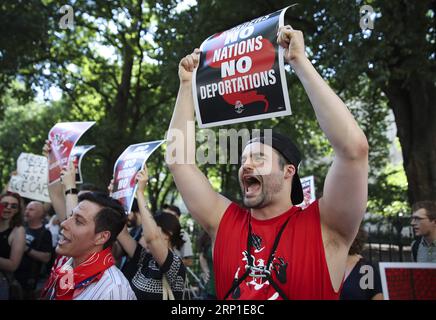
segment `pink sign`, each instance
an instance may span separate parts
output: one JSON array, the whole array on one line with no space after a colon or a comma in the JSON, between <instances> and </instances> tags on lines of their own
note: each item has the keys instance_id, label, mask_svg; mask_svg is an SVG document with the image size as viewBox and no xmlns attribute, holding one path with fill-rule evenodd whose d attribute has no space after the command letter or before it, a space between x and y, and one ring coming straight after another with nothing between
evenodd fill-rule
<instances>
[{"instance_id":1,"label":"pink sign","mask_svg":"<svg viewBox=\"0 0 436 320\"><path fill-rule=\"evenodd\" d=\"M59 180L62 167L67 165L73 148L80 138L95 122L66 122L56 124L49 132L48 138L51 143L51 151L48 158L49 166L49 185Z\"/></svg>"}]
</instances>

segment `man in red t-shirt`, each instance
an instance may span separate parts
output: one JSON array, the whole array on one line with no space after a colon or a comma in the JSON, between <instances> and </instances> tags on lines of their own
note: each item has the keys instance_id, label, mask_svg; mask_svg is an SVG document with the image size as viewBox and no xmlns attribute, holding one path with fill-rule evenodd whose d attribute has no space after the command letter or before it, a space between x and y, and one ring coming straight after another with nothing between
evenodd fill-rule
<instances>
[{"instance_id":1,"label":"man in red t-shirt","mask_svg":"<svg viewBox=\"0 0 436 320\"><path fill-rule=\"evenodd\" d=\"M343 279L348 251L357 232L366 207L368 170L368 145L366 137L343 102L330 88L317 72L306 55L302 32L287 26L279 28L278 42L284 49L284 58L291 66L302 83L314 109L318 121L335 152L335 158L325 180L323 196L304 210L294 206L303 201L303 194L297 171L301 159L297 148L288 138L275 133L250 140L243 150L239 172L239 179L243 195L244 209L213 190L208 180L195 165L173 160L181 156L178 152L183 151L187 159L195 159L195 132L186 128L195 121L192 91L192 74L199 61L199 49L181 60L179 67L180 86L175 108L168 135L167 163L174 177L177 186L191 214L209 234L214 244L214 270L216 274L217 298L222 299L337 299Z\"/></svg>"}]
</instances>

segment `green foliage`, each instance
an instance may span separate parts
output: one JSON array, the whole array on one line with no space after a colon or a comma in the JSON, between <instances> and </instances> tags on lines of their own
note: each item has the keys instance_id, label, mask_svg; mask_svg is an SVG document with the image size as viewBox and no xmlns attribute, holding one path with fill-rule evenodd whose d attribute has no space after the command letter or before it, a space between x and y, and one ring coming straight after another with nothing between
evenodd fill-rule
<instances>
[{"instance_id":1,"label":"green foliage","mask_svg":"<svg viewBox=\"0 0 436 320\"><path fill-rule=\"evenodd\" d=\"M311 1L304 1L299 5L290 9L286 19L296 28L304 31L309 55L316 67L346 102L367 136L370 144L370 178L377 183L384 184L386 176L381 174L389 161L389 142L386 136L388 108L386 96L367 76L368 64L362 57L361 50L363 38L359 25L358 5L345 1L322 3ZM214 1L202 2L186 11L177 14L174 9L179 1L166 1L165 5L157 6L158 30L155 39L161 45L160 57L166 70L167 82L176 89L177 80L174 76L176 68L176 61L200 45L202 41L212 34L228 29L238 24L285 7L290 4L284 1L265 2L261 1ZM331 147L319 127L312 108L305 92L295 75L291 72L287 77L293 116L234 126L252 128L273 128L293 138L299 146L304 156L300 176L315 174L315 181L318 194L322 194L322 188L327 171L334 155ZM231 170L228 165L220 165L221 169L207 167L208 176L220 176L215 180L222 183L222 190L228 197L238 200L239 189L238 182L231 178L236 176L236 170ZM383 191L378 188L370 195L379 201L372 201L371 209L380 212L389 205L389 199L383 198ZM404 187L394 190L403 197L405 191ZM354 65L358 65L357 72ZM374 190L371 184L370 189Z\"/></svg>"},{"instance_id":2,"label":"green foliage","mask_svg":"<svg viewBox=\"0 0 436 320\"><path fill-rule=\"evenodd\" d=\"M111 176L115 160L129 144L163 138L171 116L178 85L177 68L179 60L213 33L228 29L238 24L285 7L291 3L284 1L198 1L198 5L183 11L176 10L181 0L147 1L119 1L87 0L65 1L74 7L75 24L73 29L61 30L58 25L60 17L58 1L32 1L0 4L0 12L5 18L0 21L0 115L4 109L4 120L0 127L0 149L1 182L5 183L19 153L24 150L39 153L49 129L58 121L79 121L94 120L98 123L80 140L79 144L96 144L97 148L88 153L83 170L86 180L105 188ZM370 148L369 210L389 215L399 210L407 210L407 185L392 178L397 174L405 175L401 167L390 168L389 163L389 146L386 131L390 124L387 118L392 102L385 92L389 81L407 79L418 73L423 78L434 79L435 29L430 28L434 21L434 11L429 0L404 3L390 1L312 1L306 0L290 10L287 19L296 28L304 31L308 55L317 69L347 104L368 137ZM287 74L293 116L231 126L236 129L273 128L293 138L298 144L304 156L300 176L314 174L318 193L322 193L322 186L329 166L334 156L333 151L319 127L307 96L293 71ZM174 183L163 162L163 150L158 150L148 162L152 178L148 192L154 210L165 201L172 201L178 196ZM241 200L237 176L238 165L202 165L216 190L235 200ZM46 90L52 86L62 89L62 101L45 104L22 103L33 99L32 90L37 86ZM374 31L362 32L359 26L359 6L371 3L377 13ZM11 86L11 79L18 79L20 86Z\"/></svg>"},{"instance_id":3,"label":"green foliage","mask_svg":"<svg viewBox=\"0 0 436 320\"><path fill-rule=\"evenodd\" d=\"M64 106L60 103L43 104L43 103L32 102L22 105L14 98L9 94L4 97L4 102L3 106L5 107L4 120L0 124L0 157L1 171L0 182L1 190L5 186L9 179L10 173L16 169L16 161L20 153L24 152L36 154L42 154L42 147L48 135L47 128L51 128L55 123L67 120L67 117Z\"/></svg>"}]
</instances>

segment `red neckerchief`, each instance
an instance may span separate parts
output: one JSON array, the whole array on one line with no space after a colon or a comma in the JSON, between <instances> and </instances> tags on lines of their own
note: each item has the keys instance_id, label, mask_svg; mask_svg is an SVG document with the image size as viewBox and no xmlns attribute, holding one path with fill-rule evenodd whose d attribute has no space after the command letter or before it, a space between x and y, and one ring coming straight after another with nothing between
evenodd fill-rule
<instances>
[{"instance_id":1,"label":"red neckerchief","mask_svg":"<svg viewBox=\"0 0 436 320\"><path fill-rule=\"evenodd\" d=\"M91 254L87 259L75 268L73 269L70 263L71 259L59 267L54 267L46 284L42 292L42 297L52 300L71 300L81 292L89 285L100 280L105 270L114 265L114 259L111 252L111 246L99 252Z\"/></svg>"}]
</instances>

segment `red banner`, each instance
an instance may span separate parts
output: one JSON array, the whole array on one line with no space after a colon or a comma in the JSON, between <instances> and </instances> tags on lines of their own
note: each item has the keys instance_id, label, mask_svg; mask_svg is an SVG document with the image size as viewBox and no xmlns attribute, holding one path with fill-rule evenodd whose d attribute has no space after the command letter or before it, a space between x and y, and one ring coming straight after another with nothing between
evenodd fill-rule
<instances>
[{"instance_id":1,"label":"red banner","mask_svg":"<svg viewBox=\"0 0 436 320\"><path fill-rule=\"evenodd\" d=\"M380 271L383 290L383 294L386 300L436 300L436 263L380 263Z\"/></svg>"}]
</instances>

